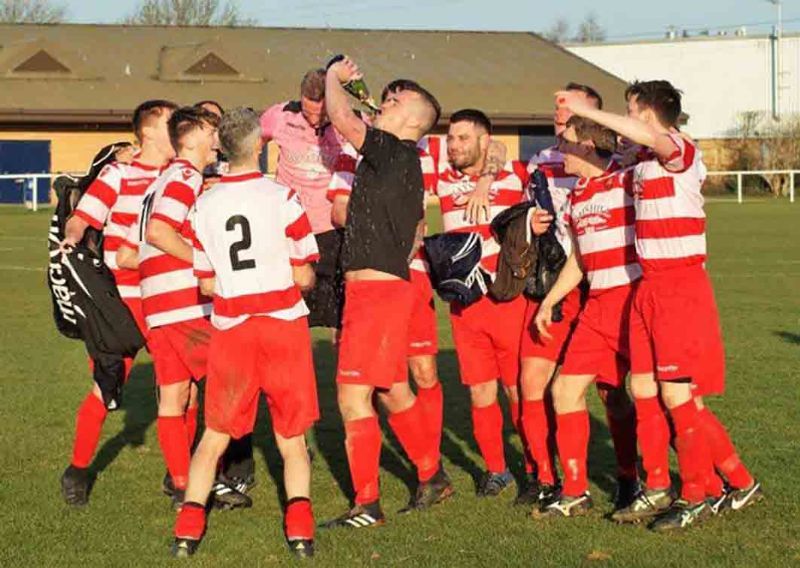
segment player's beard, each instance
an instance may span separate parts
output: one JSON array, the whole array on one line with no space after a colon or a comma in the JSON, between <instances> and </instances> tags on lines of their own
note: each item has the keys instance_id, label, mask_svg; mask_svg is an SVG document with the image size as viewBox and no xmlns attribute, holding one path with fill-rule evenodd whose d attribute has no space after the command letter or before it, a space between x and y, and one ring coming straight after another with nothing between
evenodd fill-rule
<instances>
[{"instance_id":1,"label":"player's beard","mask_svg":"<svg viewBox=\"0 0 800 568\"><path fill-rule=\"evenodd\" d=\"M461 152L447 156L450 163L456 170L463 170L475 165L480 160L480 146L476 143L475 146L470 148L465 149Z\"/></svg>"}]
</instances>

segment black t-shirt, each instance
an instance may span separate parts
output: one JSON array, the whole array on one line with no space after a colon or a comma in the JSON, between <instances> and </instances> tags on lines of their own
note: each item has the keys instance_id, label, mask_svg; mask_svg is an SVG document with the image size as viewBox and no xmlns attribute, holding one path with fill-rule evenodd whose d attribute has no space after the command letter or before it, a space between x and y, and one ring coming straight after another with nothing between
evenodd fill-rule
<instances>
[{"instance_id":1,"label":"black t-shirt","mask_svg":"<svg viewBox=\"0 0 800 568\"><path fill-rule=\"evenodd\" d=\"M424 206L424 185L417 147L414 141L399 139L391 133L368 127L363 145L360 150L362 158L356 170L352 191L348 205L342 256L342 264L345 271L364 269L372 269L392 274L404 279L409 280L409 256L413 247L417 224L422 219Z\"/></svg>"}]
</instances>

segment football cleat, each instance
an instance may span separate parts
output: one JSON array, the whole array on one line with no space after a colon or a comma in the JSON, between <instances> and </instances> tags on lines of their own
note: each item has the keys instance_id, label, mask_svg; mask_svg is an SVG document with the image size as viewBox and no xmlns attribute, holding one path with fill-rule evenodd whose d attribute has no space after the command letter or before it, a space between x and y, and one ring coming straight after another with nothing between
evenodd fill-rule
<instances>
[{"instance_id":1,"label":"football cleat","mask_svg":"<svg viewBox=\"0 0 800 568\"><path fill-rule=\"evenodd\" d=\"M298 558L312 558L314 555L314 541L311 539L294 539L286 541L289 549L294 556Z\"/></svg>"},{"instance_id":2,"label":"football cleat","mask_svg":"<svg viewBox=\"0 0 800 568\"><path fill-rule=\"evenodd\" d=\"M175 489L170 497L171 497L171 501L173 509L177 511L183 503L185 499L185 490Z\"/></svg>"},{"instance_id":3,"label":"football cleat","mask_svg":"<svg viewBox=\"0 0 800 568\"><path fill-rule=\"evenodd\" d=\"M588 491L581 495L574 497L562 495L557 499L543 505L539 508L535 508L532 512L533 518L546 518L550 517L561 518L582 516L586 515L593 506L593 501Z\"/></svg>"},{"instance_id":4,"label":"football cleat","mask_svg":"<svg viewBox=\"0 0 800 568\"><path fill-rule=\"evenodd\" d=\"M507 470L501 473L485 472L479 482L477 492L477 497L493 497L497 496L501 493L514 482L514 478L510 472Z\"/></svg>"},{"instance_id":5,"label":"football cleat","mask_svg":"<svg viewBox=\"0 0 800 568\"><path fill-rule=\"evenodd\" d=\"M728 507L730 492L730 488L726 484L723 488L722 493L718 496L707 498L706 500L713 515L719 515L725 512Z\"/></svg>"},{"instance_id":6,"label":"football cleat","mask_svg":"<svg viewBox=\"0 0 800 568\"><path fill-rule=\"evenodd\" d=\"M539 486L538 502L540 506L549 504L559 499L561 495L561 486L559 482L555 484L543 484Z\"/></svg>"},{"instance_id":7,"label":"football cleat","mask_svg":"<svg viewBox=\"0 0 800 568\"><path fill-rule=\"evenodd\" d=\"M399 513L406 513L428 509L434 505L440 503L450 497L455 493L452 482L441 465L436 474L426 482L420 483L414 495L407 506L400 510Z\"/></svg>"},{"instance_id":8,"label":"football cleat","mask_svg":"<svg viewBox=\"0 0 800 568\"><path fill-rule=\"evenodd\" d=\"M385 517L380 506L380 501L375 501L371 503L361 505L357 504L349 511L343 515L320 525L320 528L324 528L328 529L335 528L343 528L358 529L379 526L385 524Z\"/></svg>"},{"instance_id":9,"label":"football cleat","mask_svg":"<svg viewBox=\"0 0 800 568\"><path fill-rule=\"evenodd\" d=\"M513 502L514 506L531 506L540 502L540 494L541 490L538 481L535 477L531 476L526 479L526 482Z\"/></svg>"},{"instance_id":10,"label":"football cleat","mask_svg":"<svg viewBox=\"0 0 800 568\"><path fill-rule=\"evenodd\" d=\"M172 497L175 491L175 487L170 473L167 471L162 481L162 491L166 496Z\"/></svg>"},{"instance_id":11,"label":"football cleat","mask_svg":"<svg viewBox=\"0 0 800 568\"><path fill-rule=\"evenodd\" d=\"M195 554L200 542L199 540L179 537L176 537L171 547L171 553L174 558L187 558Z\"/></svg>"},{"instance_id":12,"label":"football cleat","mask_svg":"<svg viewBox=\"0 0 800 568\"><path fill-rule=\"evenodd\" d=\"M70 465L63 473L61 479L61 491L66 504L73 506L83 506L88 504L88 499L91 486L91 477L87 468L80 468Z\"/></svg>"},{"instance_id":13,"label":"football cleat","mask_svg":"<svg viewBox=\"0 0 800 568\"><path fill-rule=\"evenodd\" d=\"M620 508L616 508L612 514L611 519L619 523L638 523L656 516L663 513L669 509L675 499L671 489L640 490L633 501L626 507Z\"/></svg>"},{"instance_id":14,"label":"football cleat","mask_svg":"<svg viewBox=\"0 0 800 568\"><path fill-rule=\"evenodd\" d=\"M614 500L614 511L628 508L637 498L642 491L642 487L638 479L633 479L618 477Z\"/></svg>"},{"instance_id":15,"label":"football cleat","mask_svg":"<svg viewBox=\"0 0 800 568\"><path fill-rule=\"evenodd\" d=\"M213 504L215 508L223 510L230 510L238 508L247 508L252 507L253 502L251 497L239 491L234 487L225 482L217 480L212 487Z\"/></svg>"},{"instance_id":16,"label":"football cleat","mask_svg":"<svg viewBox=\"0 0 800 568\"><path fill-rule=\"evenodd\" d=\"M666 512L656 518L651 524L649 528L658 532L663 532L671 530L686 528L693 524L699 523L707 519L713 515L708 502L704 500L698 503L690 503L683 499L678 499L673 504Z\"/></svg>"},{"instance_id":17,"label":"football cleat","mask_svg":"<svg viewBox=\"0 0 800 568\"><path fill-rule=\"evenodd\" d=\"M744 489L731 489L728 495L727 506L731 511L738 511L763 499L764 497L763 491L760 482L754 480L753 484L750 488Z\"/></svg>"}]
</instances>

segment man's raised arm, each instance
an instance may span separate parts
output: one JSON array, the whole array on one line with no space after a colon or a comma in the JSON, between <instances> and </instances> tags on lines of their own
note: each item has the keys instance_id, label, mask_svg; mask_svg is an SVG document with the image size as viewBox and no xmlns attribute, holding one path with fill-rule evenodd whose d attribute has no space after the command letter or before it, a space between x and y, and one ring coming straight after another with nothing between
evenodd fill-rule
<instances>
[{"instance_id":1,"label":"man's raised arm","mask_svg":"<svg viewBox=\"0 0 800 568\"><path fill-rule=\"evenodd\" d=\"M330 66L327 72L326 81L325 102L327 115L335 128L341 135L357 149L360 150L364 142L367 127L351 108L349 97L342 84L361 75L358 68L349 58L344 59Z\"/></svg>"}]
</instances>

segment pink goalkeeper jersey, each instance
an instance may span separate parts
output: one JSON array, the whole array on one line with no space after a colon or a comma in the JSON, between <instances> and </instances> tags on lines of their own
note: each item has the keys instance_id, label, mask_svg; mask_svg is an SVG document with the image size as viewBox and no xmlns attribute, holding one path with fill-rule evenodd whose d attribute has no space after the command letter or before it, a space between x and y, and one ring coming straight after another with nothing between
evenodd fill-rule
<instances>
[{"instance_id":1,"label":"pink goalkeeper jersey","mask_svg":"<svg viewBox=\"0 0 800 568\"><path fill-rule=\"evenodd\" d=\"M321 129L314 129L302 115L300 101L290 101L274 105L266 110L261 117L262 138L276 142L279 149L277 173L277 181L297 192L301 203L309 219L313 232L317 234L333 230L331 219L331 203L327 198L327 193L337 156L341 153L345 142L330 123Z\"/></svg>"}]
</instances>

